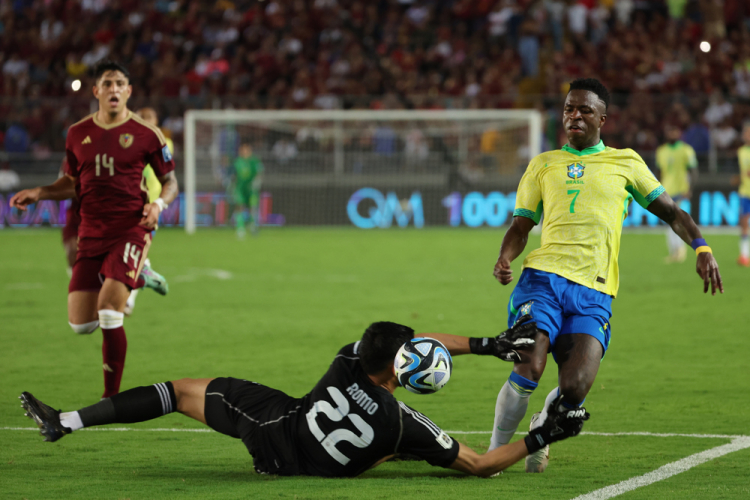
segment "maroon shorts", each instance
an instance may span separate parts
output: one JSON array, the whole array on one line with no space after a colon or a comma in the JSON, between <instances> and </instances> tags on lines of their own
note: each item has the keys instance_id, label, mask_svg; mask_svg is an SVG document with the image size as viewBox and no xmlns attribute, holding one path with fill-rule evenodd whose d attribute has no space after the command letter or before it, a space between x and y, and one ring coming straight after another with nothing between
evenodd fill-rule
<instances>
[{"instance_id":1,"label":"maroon shorts","mask_svg":"<svg viewBox=\"0 0 750 500\"><path fill-rule=\"evenodd\" d=\"M80 238L78 244L78 251L69 286L69 292L80 291L99 291L106 277L123 283L131 289L143 287L143 280L138 279L149 249L151 241L150 233L137 230L125 233L122 237L113 239Z\"/></svg>"},{"instance_id":2,"label":"maroon shorts","mask_svg":"<svg viewBox=\"0 0 750 500\"><path fill-rule=\"evenodd\" d=\"M78 229L80 222L80 216L77 210L72 209L74 208L68 208L66 216L66 222L62 230L62 239L64 243L70 239L78 237Z\"/></svg>"}]
</instances>

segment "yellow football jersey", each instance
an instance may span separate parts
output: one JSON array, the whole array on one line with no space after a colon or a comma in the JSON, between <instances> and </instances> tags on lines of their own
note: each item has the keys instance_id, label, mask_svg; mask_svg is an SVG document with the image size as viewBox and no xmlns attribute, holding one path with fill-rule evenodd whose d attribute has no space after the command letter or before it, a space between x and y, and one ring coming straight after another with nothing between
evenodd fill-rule
<instances>
[{"instance_id":1,"label":"yellow football jersey","mask_svg":"<svg viewBox=\"0 0 750 500\"><path fill-rule=\"evenodd\" d=\"M607 147L601 142L596 146L578 152L566 145L562 149L544 153L533 158L521 180L517 190L514 216L528 217L538 224L544 212L541 247L531 252L524 261L523 266L557 274L582 285L616 297L619 285L618 257L623 221L628 212L628 205L633 198L645 208L661 194L664 190L638 154L630 149L616 149Z\"/></svg>"},{"instance_id":2,"label":"yellow football jersey","mask_svg":"<svg viewBox=\"0 0 750 500\"><path fill-rule=\"evenodd\" d=\"M661 183L669 195L674 197L687 195L690 189L688 170L697 167L697 159L694 149L689 145L679 140L672 144L668 143L659 147L656 152L656 163L661 173Z\"/></svg>"},{"instance_id":3,"label":"yellow football jersey","mask_svg":"<svg viewBox=\"0 0 750 500\"><path fill-rule=\"evenodd\" d=\"M149 196L149 202L152 203L160 196L162 188L161 182L159 181L150 165L146 165L143 172L143 177L145 181ZM174 148L172 139L166 137L165 139L170 151L174 155Z\"/></svg>"},{"instance_id":4,"label":"yellow football jersey","mask_svg":"<svg viewBox=\"0 0 750 500\"><path fill-rule=\"evenodd\" d=\"M740 171L740 179L739 194L743 197L750 198L750 146L744 145L738 151L738 159Z\"/></svg>"}]
</instances>

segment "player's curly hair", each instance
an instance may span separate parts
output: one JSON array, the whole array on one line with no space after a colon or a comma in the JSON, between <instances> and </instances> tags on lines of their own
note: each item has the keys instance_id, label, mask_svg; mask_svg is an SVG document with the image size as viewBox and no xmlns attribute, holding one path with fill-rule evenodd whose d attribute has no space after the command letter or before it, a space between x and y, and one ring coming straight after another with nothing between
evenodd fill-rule
<instances>
[{"instance_id":1,"label":"player's curly hair","mask_svg":"<svg viewBox=\"0 0 750 500\"><path fill-rule=\"evenodd\" d=\"M406 326L386 321L371 324L364 333L357 351L360 358L360 364L367 375L374 375L380 373L393 363L396 355L402 345L414 337L414 330Z\"/></svg>"},{"instance_id":2,"label":"player's curly hair","mask_svg":"<svg viewBox=\"0 0 750 500\"><path fill-rule=\"evenodd\" d=\"M101 78L103 74L109 71L120 71L126 78L130 79L130 74L126 67L122 64L116 61L108 59L103 59L96 64L94 68L92 73L94 78L96 82Z\"/></svg>"},{"instance_id":3,"label":"player's curly hair","mask_svg":"<svg viewBox=\"0 0 750 500\"><path fill-rule=\"evenodd\" d=\"M570 84L569 92L573 90L584 90L592 92L597 95L600 100L605 104L605 111L607 110L610 102L610 94L607 88L598 80L594 78L581 78L573 81Z\"/></svg>"}]
</instances>

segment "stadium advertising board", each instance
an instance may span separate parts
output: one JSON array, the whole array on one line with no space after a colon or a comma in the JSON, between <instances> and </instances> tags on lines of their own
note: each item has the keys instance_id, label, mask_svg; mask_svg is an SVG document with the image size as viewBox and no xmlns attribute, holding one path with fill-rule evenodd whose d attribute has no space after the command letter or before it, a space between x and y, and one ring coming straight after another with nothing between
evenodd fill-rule
<instances>
[{"instance_id":1,"label":"stadium advertising board","mask_svg":"<svg viewBox=\"0 0 750 500\"><path fill-rule=\"evenodd\" d=\"M347 204L347 213L352 224L363 229L413 226L419 228L426 226L425 220L440 218L434 214L442 212L442 220L432 225L439 225L477 227L498 227L508 223L513 214L516 192L505 193L494 191L486 193L475 191L466 193L452 192L441 198L439 208L425 201L425 197L421 191L414 191L404 198L399 198L395 191L382 192L373 188L362 188L353 194ZM699 194L697 208L698 222L704 226L738 226L740 199L736 192L727 193L706 191ZM630 203L628 215L623 222L623 227L657 226L660 222L657 217L636 203ZM679 204L682 209L695 216L690 200L684 200Z\"/></svg>"},{"instance_id":2,"label":"stadium advertising board","mask_svg":"<svg viewBox=\"0 0 750 500\"><path fill-rule=\"evenodd\" d=\"M323 189L289 188L274 189L262 193L259 206L261 224L267 226L300 225L350 225L365 229L397 227L413 227L420 228L434 226L467 227L499 227L510 223L515 202L515 192L488 191L451 192L438 187L385 190L368 187L357 189L332 187ZM692 200L684 200L680 206L689 213L703 226L738 226L740 199L737 192L703 191L696 194ZM0 196L0 228L60 227L64 225L69 201L43 201L29 207L28 211L19 211L8 206L12 193ZM197 193L196 200L197 226L202 227L232 226L233 206L224 192ZM624 227L641 227L656 226L660 223L655 216L636 203L631 203L628 214L623 223ZM184 227L184 193L180 195L163 213L160 220L160 227Z\"/></svg>"}]
</instances>

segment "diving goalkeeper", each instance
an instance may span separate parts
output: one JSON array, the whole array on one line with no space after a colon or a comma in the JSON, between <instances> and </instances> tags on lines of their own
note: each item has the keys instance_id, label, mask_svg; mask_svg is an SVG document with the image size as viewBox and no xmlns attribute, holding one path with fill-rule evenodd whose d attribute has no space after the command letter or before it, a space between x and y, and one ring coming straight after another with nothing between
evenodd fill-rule
<instances>
[{"instance_id":1,"label":"diving goalkeeper","mask_svg":"<svg viewBox=\"0 0 750 500\"><path fill-rule=\"evenodd\" d=\"M549 444L579 434L588 415L584 408L562 412L559 399L548 405L548 419L525 438L482 455L457 442L424 415L395 399L393 394L399 383L394 371L394 359L400 347L414 337L414 330L388 321L370 324L360 340L341 348L325 374L310 392L302 398L294 398L280 391L252 382L231 378L184 379L131 389L74 412L59 413L24 391L20 398L28 415L36 421L47 441L54 441L81 428L107 424L142 422L176 411L207 425L216 431L241 440L253 457L256 471L264 474L351 477L358 475L398 454L416 455L432 465L455 469L469 474L486 477L496 473ZM536 323L527 323L509 329L498 337L473 339L445 334L424 334L442 342L453 355L473 353L493 355L507 361L520 360L518 349L532 347Z\"/></svg>"}]
</instances>

